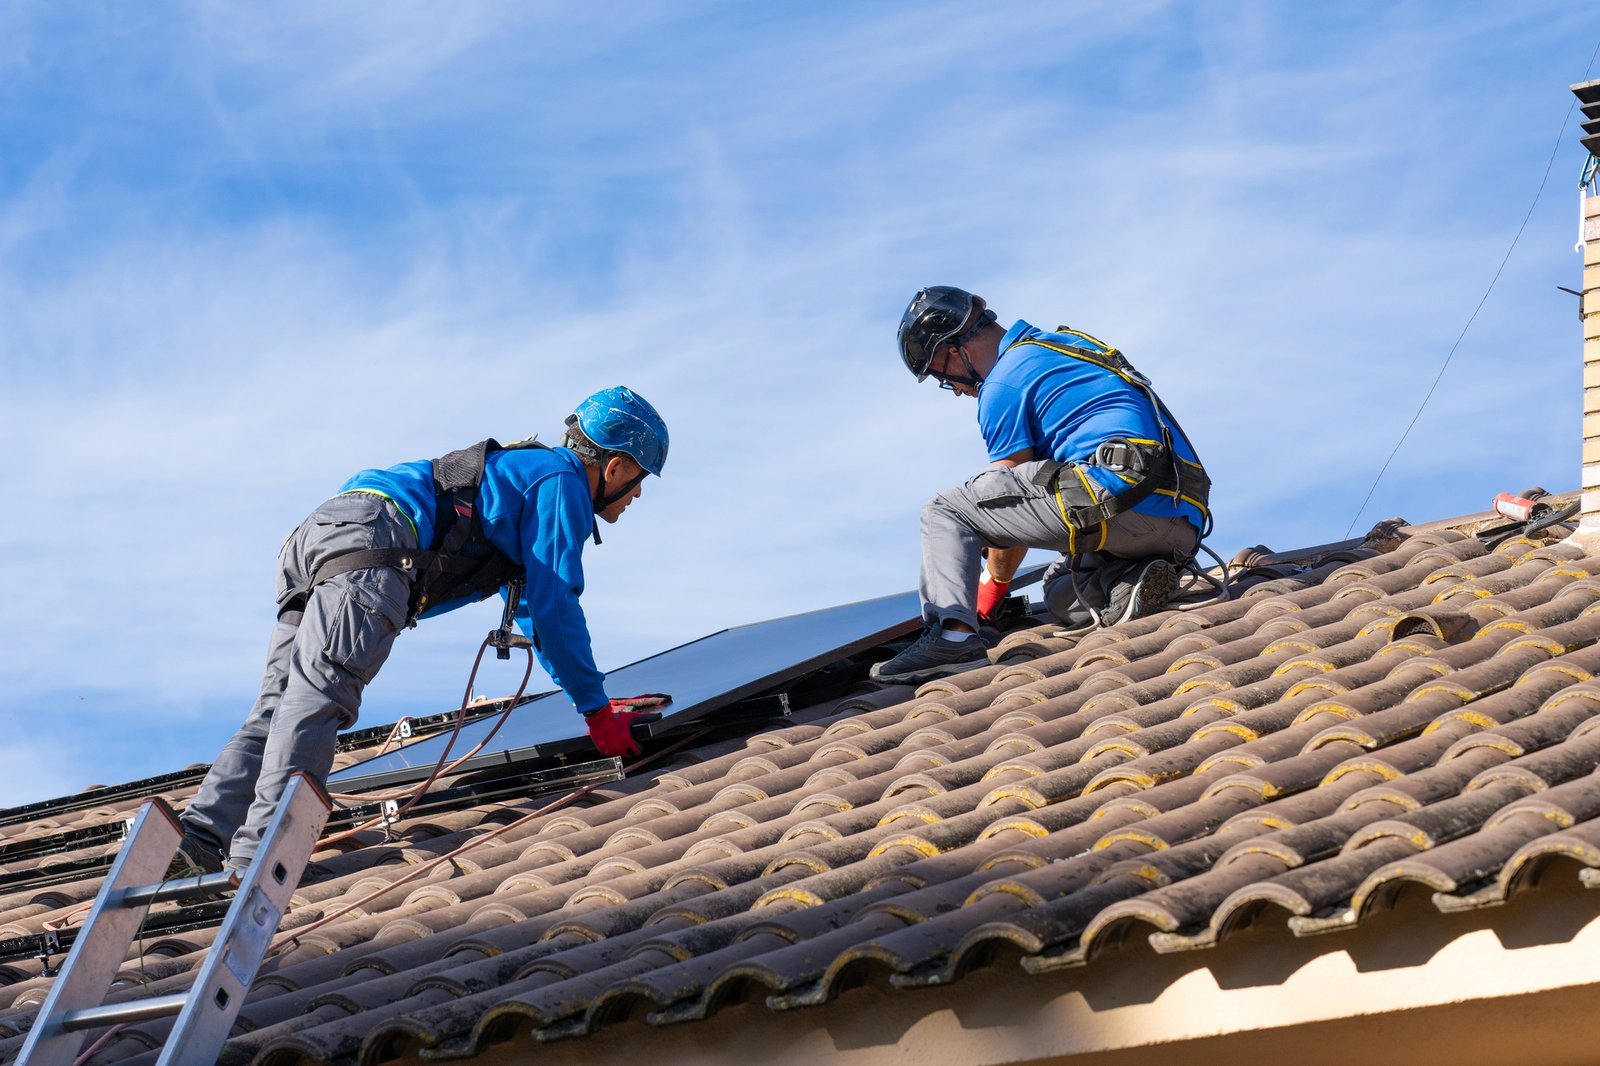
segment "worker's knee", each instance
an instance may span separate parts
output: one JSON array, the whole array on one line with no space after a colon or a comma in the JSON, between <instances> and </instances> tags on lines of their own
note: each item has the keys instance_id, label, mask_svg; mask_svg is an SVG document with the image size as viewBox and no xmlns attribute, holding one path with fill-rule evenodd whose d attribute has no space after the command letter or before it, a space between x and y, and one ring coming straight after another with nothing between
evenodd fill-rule
<instances>
[{"instance_id":1,"label":"worker's knee","mask_svg":"<svg viewBox=\"0 0 1600 1066\"><path fill-rule=\"evenodd\" d=\"M1084 625L1092 619L1089 609L1103 607L1103 599L1096 584L1092 579L1093 572L1074 572L1070 556L1062 555L1046 569L1041 586L1041 599L1051 615L1068 626Z\"/></svg>"},{"instance_id":2,"label":"worker's knee","mask_svg":"<svg viewBox=\"0 0 1600 1066\"><path fill-rule=\"evenodd\" d=\"M960 511L953 501L943 492L933 497L924 504L921 513L921 528L925 536L929 531L945 529L963 524L960 519Z\"/></svg>"},{"instance_id":3,"label":"worker's knee","mask_svg":"<svg viewBox=\"0 0 1600 1066\"><path fill-rule=\"evenodd\" d=\"M1004 467L983 470L962 484L944 490L930 499L922 509L922 528L957 526L971 528L978 523L978 515L982 508L1013 501L1018 495L1012 487L1015 480Z\"/></svg>"},{"instance_id":4,"label":"worker's knee","mask_svg":"<svg viewBox=\"0 0 1600 1066\"><path fill-rule=\"evenodd\" d=\"M1041 595L1044 605L1051 615L1064 622L1077 610L1081 609L1077 590L1067 558L1063 557L1050 565L1045 572L1041 588Z\"/></svg>"}]
</instances>

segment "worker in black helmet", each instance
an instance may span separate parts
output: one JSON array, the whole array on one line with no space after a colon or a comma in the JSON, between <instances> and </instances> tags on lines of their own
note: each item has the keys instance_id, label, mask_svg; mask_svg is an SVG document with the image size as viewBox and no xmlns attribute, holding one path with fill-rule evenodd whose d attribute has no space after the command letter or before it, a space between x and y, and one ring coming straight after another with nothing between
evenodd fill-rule
<instances>
[{"instance_id":1,"label":"worker in black helmet","mask_svg":"<svg viewBox=\"0 0 1600 1066\"><path fill-rule=\"evenodd\" d=\"M921 517L923 634L910 648L872 670L880 681L919 682L988 664L986 649L976 632L1005 596L1010 580L1030 546L1061 552L1045 575L1045 605L1066 624L1112 624L1158 611L1166 604L1209 526L1209 482L1189 441L1146 380L1113 348L1087 334L1064 327L1048 333L1020 320L1004 329L982 298L958 288L935 285L918 291L905 312L897 334L901 359L919 382L931 376L947 391L977 399L979 424L992 465L928 502Z\"/></svg>"}]
</instances>

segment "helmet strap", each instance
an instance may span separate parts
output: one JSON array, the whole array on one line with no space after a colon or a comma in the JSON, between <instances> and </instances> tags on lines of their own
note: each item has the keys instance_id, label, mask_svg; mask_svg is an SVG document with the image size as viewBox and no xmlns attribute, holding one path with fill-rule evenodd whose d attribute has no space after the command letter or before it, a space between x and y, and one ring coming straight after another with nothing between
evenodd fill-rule
<instances>
[{"instance_id":1,"label":"helmet strap","mask_svg":"<svg viewBox=\"0 0 1600 1066\"><path fill-rule=\"evenodd\" d=\"M647 476L647 471L625 481L617 490L605 495L605 474L603 464L600 469L599 480L591 500L594 513L598 516L609 506L631 493L638 484ZM602 543L599 527L597 522L593 530L593 538L596 546Z\"/></svg>"},{"instance_id":2,"label":"helmet strap","mask_svg":"<svg viewBox=\"0 0 1600 1066\"><path fill-rule=\"evenodd\" d=\"M591 498L593 512L598 516L609 506L633 492L649 472L641 470L635 477L629 479L616 489L608 494L606 490L606 469L609 459L598 464L598 479ZM598 523L596 523L593 532L593 538L596 545L602 544Z\"/></svg>"},{"instance_id":3,"label":"helmet strap","mask_svg":"<svg viewBox=\"0 0 1600 1066\"><path fill-rule=\"evenodd\" d=\"M629 479L611 493L603 495L605 487L605 475L602 467L600 474L600 480L593 500L595 512L599 513L614 503L632 493L649 472L642 472L634 477Z\"/></svg>"},{"instance_id":4,"label":"helmet strap","mask_svg":"<svg viewBox=\"0 0 1600 1066\"><path fill-rule=\"evenodd\" d=\"M973 366L968 355L965 344L958 345L958 352L965 367L970 377L970 385L975 388L980 387L984 379L976 370Z\"/></svg>"},{"instance_id":5,"label":"helmet strap","mask_svg":"<svg viewBox=\"0 0 1600 1066\"><path fill-rule=\"evenodd\" d=\"M962 348L981 333L992 323L997 322L997 314L986 307L977 317L975 322L966 330L953 338L948 342Z\"/></svg>"},{"instance_id":6,"label":"helmet strap","mask_svg":"<svg viewBox=\"0 0 1600 1066\"><path fill-rule=\"evenodd\" d=\"M957 345L956 350L969 375L965 377L948 373L941 376L944 381L954 384L958 384L976 391L982 384L984 379L973 366L964 345Z\"/></svg>"}]
</instances>

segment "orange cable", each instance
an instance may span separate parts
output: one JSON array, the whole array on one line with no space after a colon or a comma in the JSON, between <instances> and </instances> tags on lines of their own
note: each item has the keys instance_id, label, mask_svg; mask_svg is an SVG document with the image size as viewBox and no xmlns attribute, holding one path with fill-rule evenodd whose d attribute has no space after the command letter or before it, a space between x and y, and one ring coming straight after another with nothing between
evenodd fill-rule
<instances>
[{"instance_id":1,"label":"orange cable","mask_svg":"<svg viewBox=\"0 0 1600 1066\"><path fill-rule=\"evenodd\" d=\"M112 1027L85 1050L73 1061L73 1066L86 1066L90 1059L114 1037L127 1027L129 1023L119 1023Z\"/></svg>"},{"instance_id":2,"label":"orange cable","mask_svg":"<svg viewBox=\"0 0 1600 1066\"><path fill-rule=\"evenodd\" d=\"M389 793L331 793L330 798L347 802L380 803L405 800L392 816L379 815L356 826L321 838L315 846L324 847L344 841L377 826L389 823L415 805L438 778L452 772L476 755L492 740L521 701L531 678L534 660L531 648L527 648L528 663L521 683L494 725L475 747L447 765L451 751L464 725L475 682L484 654L491 642L492 634L480 645L449 740L429 776L419 783Z\"/></svg>"}]
</instances>

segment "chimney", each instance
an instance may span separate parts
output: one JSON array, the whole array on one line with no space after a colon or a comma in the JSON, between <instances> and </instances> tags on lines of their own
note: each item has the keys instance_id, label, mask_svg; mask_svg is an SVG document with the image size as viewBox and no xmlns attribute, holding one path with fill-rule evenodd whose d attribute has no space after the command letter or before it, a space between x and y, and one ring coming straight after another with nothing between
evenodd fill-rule
<instances>
[{"instance_id":1,"label":"chimney","mask_svg":"<svg viewBox=\"0 0 1600 1066\"><path fill-rule=\"evenodd\" d=\"M1575 538L1585 546L1600 545L1600 196L1596 190L1596 168L1600 163L1600 79L1571 86L1584 115L1582 143L1590 154L1585 164L1581 197L1581 232L1583 256L1583 276L1581 306L1584 342L1584 396L1581 521Z\"/></svg>"}]
</instances>

